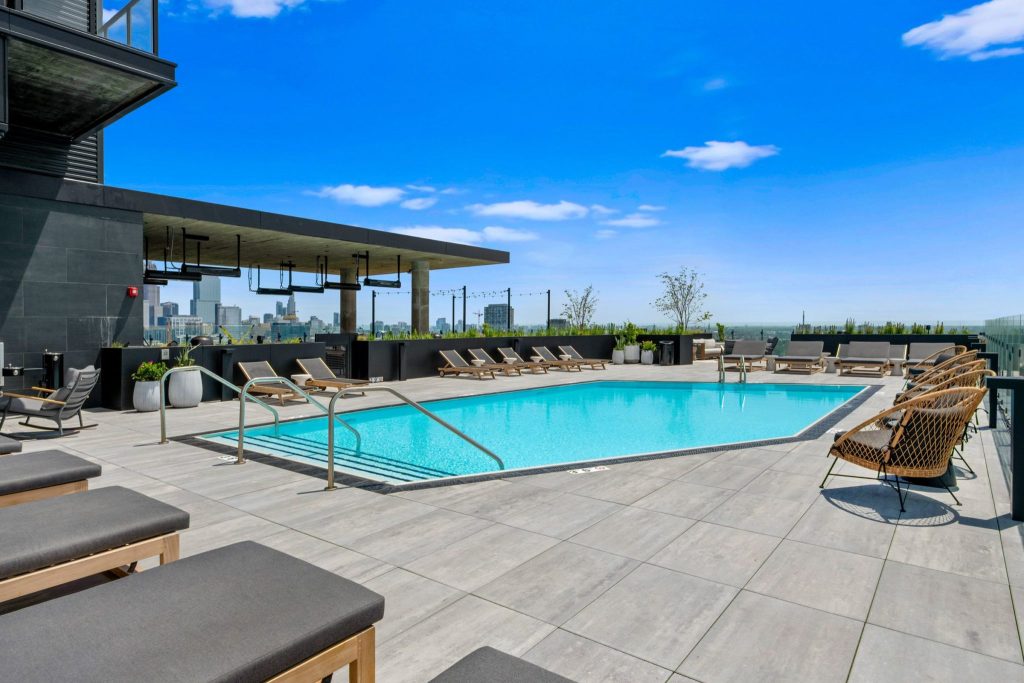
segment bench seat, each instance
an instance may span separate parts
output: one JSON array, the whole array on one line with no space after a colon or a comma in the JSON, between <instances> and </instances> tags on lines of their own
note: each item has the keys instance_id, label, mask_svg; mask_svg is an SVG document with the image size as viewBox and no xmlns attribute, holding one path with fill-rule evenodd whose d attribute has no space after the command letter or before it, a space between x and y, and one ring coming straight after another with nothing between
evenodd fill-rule
<instances>
[{"instance_id":1,"label":"bench seat","mask_svg":"<svg viewBox=\"0 0 1024 683\"><path fill-rule=\"evenodd\" d=\"M100 476L102 469L99 465L60 450L45 451L10 455L0 460L0 508L29 501L85 490L88 486L87 480Z\"/></svg>"}]
</instances>

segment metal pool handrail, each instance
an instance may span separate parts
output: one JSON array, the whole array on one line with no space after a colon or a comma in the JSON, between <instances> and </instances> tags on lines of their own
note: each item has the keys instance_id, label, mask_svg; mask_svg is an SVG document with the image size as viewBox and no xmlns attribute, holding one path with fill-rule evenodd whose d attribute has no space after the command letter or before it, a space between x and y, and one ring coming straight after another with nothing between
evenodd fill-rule
<instances>
[{"instance_id":1,"label":"metal pool handrail","mask_svg":"<svg viewBox=\"0 0 1024 683\"><path fill-rule=\"evenodd\" d=\"M274 417L275 433L279 426L279 414L274 408L254 397L249 395L243 395L240 388L209 370L200 366L181 366L168 369L161 379L160 391L161 395L160 410L160 444L168 443L166 432L166 384L170 375L181 372L191 372L198 371L223 385L240 394L240 403L243 407L246 400L250 400L261 406L272 413Z\"/></svg>"},{"instance_id":2,"label":"metal pool handrail","mask_svg":"<svg viewBox=\"0 0 1024 683\"><path fill-rule=\"evenodd\" d=\"M718 370L719 376L718 383L726 383L726 375L723 355L718 355ZM745 360L744 356L740 355L739 369L740 375L738 379L739 383L747 383L747 374Z\"/></svg>"},{"instance_id":3,"label":"metal pool handrail","mask_svg":"<svg viewBox=\"0 0 1024 683\"><path fill-rule=\"evenodd\" d=\"M355 388L340 390L333 395L328 406L328 413L330 417L336 417L334 413L337 401L341 396L369 391L382 391L390 393L472 445L493 459L503 471L506 466L500 457L467 435L408 397L389 387L372 387L360 386ZM328 419L328 476L326 490L332 490L336 488L334 482L334 419ZM357 453L360 448L361 441L358 440L358 431L357 436Z\"/></svg>"},{"instance_id":4,"label":"metal pool handrail","mask_svg":"<svg viewBox=\"0 0 1024 683\"><path fill-rule=\"evenodd\" d=\"M317 401L307 392L288 379L281 377L257 377L247 381L241 390L242 396L249 396L248 391L251 386L262 384L283 384L288 386L312 405L316 406L320 411L329 416L329 433L333 435L333 427L335 419L355 435L357 442L357 450L361 448L361 435L357 430L340 417L333 414L333 410L329 412L327 408ZM244 435L245 401L240 401L238 440L236 464L245 464L244 449ZM275 420L275 431L278 425Z\"/></svg>"}]
</instances>

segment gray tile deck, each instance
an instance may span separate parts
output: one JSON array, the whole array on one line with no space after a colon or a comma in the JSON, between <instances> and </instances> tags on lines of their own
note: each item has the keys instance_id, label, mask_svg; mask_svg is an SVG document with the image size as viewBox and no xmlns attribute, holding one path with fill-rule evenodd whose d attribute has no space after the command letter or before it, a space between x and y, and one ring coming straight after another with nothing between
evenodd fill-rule
<instances>
[{"instance_id":1,"label":"gray tile deck","mask_svg":"<svg viewBox=\"0 0 1024 683\"><path fill-rule=\"evenodd\" d=\"M1008 521L1007 483L986 428L967 445L967 457L979 475L960 479L961 508L944 492L914 490L901 514L893 493L875 482L835 479L820 491L830 433L807 441L610 465L608 471L586 474L550 473L387 495L347 487L324 493L322 480L259 463L229 464L209 451L177 443L156 445L157 415L91 411L100 427L58 440L25 440L26 452L57 446L104 464L104 474L93 486L122 484L189 510L193 523L181 540L186 555L248 537L360 582L386 596L386 617L379 627L378 670L381 682L424 681L477 647L491 645L580 681L743 681L1024 680L1020 632L1024 624L1024 525ZM400 390L419 400L603 378L715 381L713 362L689 367L612 367L605 373L556 373L486 382L432 379L403 382ZM901 380L761 374L751 373L750 382L880 384L886 387L839 423L850 427L890 403ZM227 402L168 414L171 434L229 428L237 422L237 403ZM387 404L386 398L375 396L344 402L348 410ZM307 405L285 406L284 418L314 415Z\"/></svg>"}]
</instances>

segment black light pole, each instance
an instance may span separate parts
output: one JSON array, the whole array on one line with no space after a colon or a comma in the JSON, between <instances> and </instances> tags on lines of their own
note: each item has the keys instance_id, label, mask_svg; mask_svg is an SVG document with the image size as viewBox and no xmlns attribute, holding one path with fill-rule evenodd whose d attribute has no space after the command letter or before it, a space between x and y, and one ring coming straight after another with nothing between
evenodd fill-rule
<instances>
[{"instance_id":1,"label":"black light pole","mask_svg":"<svg viewBox=\"0 0 1024 683\"><path fill-rule=\"evenodd\" d=\"M463 309L462 332L465 333L466 329L467 303L466 304L467 296L467 287L463 285L462 290L462 297Z\"/></svg>"},{"instance_id":2,"label":"black light pole","mask_svg":"<svg viewBox=\"0 0 1024 683\"><path fill-rule=\"evenodd\" d=\"M376 290L371 290L371 338L376 338L376 326L375 302L377 295Z\"/></svg>"},{"instance_id":3,"label":"black light pole","mask_svg":"<svg viewBox=\"0 0 1024 683\"><path fill-rule=\"evenodd\" d=\"M452 332L455 332L456 312L456 296L453 292L452 297L452 314L450 328Z\"/></svg>"},{"instance_id":4,"label":"black light pole","mask_svg":"<svg viewBox=\"0 0 1024 683\"><path fill-rule=\"evenodd\" d=\"M507 313L506 330L511 331L512 327L512 318L511 295L511 288L507 288L506 292L507 296Z\"/></svg>"},{"instance_id":5,"label":"black light pole","mask_svg":"<svg viewBox=\"0 0 1024 683\"><path fill-rule=\"evenodd\" d=\"M551 291L549 288L546 293L547 295L547 324L546 329L550 331L551 315Z\"/></svg>"}]
</instances>

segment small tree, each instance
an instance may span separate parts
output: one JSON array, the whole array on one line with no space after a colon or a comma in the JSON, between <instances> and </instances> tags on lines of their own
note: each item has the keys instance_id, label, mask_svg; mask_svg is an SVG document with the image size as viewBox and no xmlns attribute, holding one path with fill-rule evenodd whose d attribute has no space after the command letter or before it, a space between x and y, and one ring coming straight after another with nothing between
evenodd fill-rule
<instances>
[{"instance_id":1,"label":"small tree","mask_svg":"<svg viewBox=\"0 0 1024 683\"><path fill-rule=\"evenodd\" d=\"M653 303L656 309L672 318L678 327L684 330L689 329L691 323L697 324L710 320L713 314L703 309L703 303L707 297L701 277L697 271L683 266L676 276L666 272L658 275L666 291Z\"/></svg>"},{"instance_id":2,"label":"small tree","mask_svg":"<svg viewBox=\"0 0 1024 683\"><path fill-rule=\"evenodd\" d=\"M567 301L563 306L562 313L569 327L581 329L589 326L592 322L598 300L592 285L588 285L581 293L576 290L564 290Z\"/></svg>"}]
</instances>

